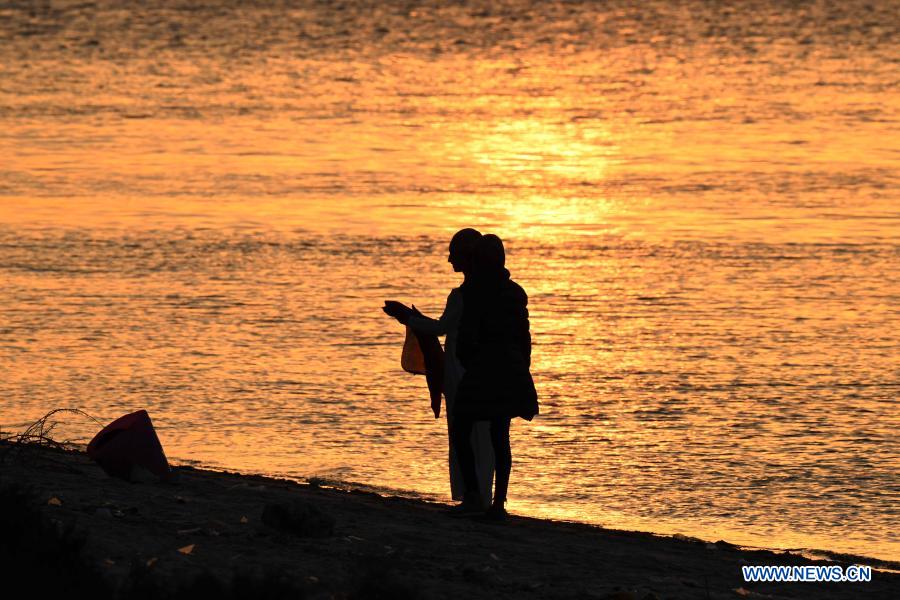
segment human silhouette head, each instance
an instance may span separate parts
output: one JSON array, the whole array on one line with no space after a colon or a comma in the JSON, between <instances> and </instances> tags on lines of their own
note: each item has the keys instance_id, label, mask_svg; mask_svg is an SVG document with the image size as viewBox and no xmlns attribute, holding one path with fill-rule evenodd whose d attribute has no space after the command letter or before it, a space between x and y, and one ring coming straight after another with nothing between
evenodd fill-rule
<instances>
[{"instance_id":1,"label":"human silhouette head","mask_svg":"<svg viewBox=\"0 0 900 600\"><path fill-rule=\"evenodd\" d=\"M497 236L493 234L486 234L481 237L475 245L473 253L473 272L484 273L492 273L500 271L505 267L505 250L501 239Z\"/></svg>"},{"instance_id":2,"label":"human silhouette head","mask_svg":"<svg viewBox=\"0 0 900 600\"><path fill-rule=\"evenodd\" d=\"M449 245L449 253L448 260L452 265L455 272L467 272L471 270L472 266L472 255L474 248L478 241L482 238L482 234L476 230L471 228L466 228L457 232L452 238Z\"/></svg>"}]
</instances>

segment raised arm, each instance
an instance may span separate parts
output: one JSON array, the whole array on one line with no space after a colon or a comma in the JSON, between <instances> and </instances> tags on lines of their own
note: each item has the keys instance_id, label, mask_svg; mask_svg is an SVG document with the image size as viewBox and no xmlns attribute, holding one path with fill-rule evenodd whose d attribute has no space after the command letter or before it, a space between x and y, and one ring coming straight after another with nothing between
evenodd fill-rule
<instances>
[{"instance_id":1,"label":"raised arm","mask_svg":"<svg viewBox=\"0 0 900 600\"><path fill-rule=\"evenodd\" d=\"M407 325L411 327L418 332L433 335L444 335L457 327L462 313L462 296L457 287L449 293L443 313L438 319L434 319L414 314L409 317Z\"/></svg>"}]
</instances>

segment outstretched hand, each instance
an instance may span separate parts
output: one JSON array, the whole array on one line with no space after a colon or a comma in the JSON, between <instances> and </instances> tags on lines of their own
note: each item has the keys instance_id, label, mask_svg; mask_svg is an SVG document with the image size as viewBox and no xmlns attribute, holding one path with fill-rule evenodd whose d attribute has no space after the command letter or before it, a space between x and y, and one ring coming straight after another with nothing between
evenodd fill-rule
<instances>
[{"instance_id":1,"label":"outstretched hand","mask_svg":"<svg viewBox=\"0 0 900 600\"><path fill-rule=\"evenodd\" d=\"M390 316L396 318L401 324L406 324L414 309L412 309L399 302L387 300L382 308L383 311Z\"/></svg>"}]
</instances>

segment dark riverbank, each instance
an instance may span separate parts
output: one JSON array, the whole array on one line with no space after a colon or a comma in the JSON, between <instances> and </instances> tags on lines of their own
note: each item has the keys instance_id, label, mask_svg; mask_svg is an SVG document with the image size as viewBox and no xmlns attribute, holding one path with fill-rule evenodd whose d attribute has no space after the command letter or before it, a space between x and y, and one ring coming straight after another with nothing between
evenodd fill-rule
<instances>
[{"instance_id":1,"label":"dark riverbank","mask_svg":"<svg viewBox=\"0 0 900 600\"><path fill-rule=\"evenodd\" d=\"M72 593L78 585L116 597L170 597L211 591L222 597L391 598L615 598L619 599L708 598L900 598L900 574L874 572L872 583L788 584L746 584L741 577L742 564L812 564L805 558L766 551L745 551L729 545L518 517L500 525L446 516L443 505L356 491L342 491L262 477L179 467L175 484L131 483L109 478L83 454L33 447L14 449L3 443L0 486L3 490L3 569L15 569L27 590L60 584ZM273 506L302 505L305 536L290 532L277 518Z\"/></svg>"}]
</instances>

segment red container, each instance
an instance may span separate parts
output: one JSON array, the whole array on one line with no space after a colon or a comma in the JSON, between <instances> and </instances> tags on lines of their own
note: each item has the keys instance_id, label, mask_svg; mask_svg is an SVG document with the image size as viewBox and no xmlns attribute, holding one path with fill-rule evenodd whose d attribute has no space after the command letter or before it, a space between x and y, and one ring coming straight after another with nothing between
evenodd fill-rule
<instances>
[{"instance_id":1,"label":"red container","mask_svg":"<svg viewBox=\"0 0 900 600\"><path fill-rule=\"evenodd\" d=\"M105 427L92 439L87 448L88 456L99 464L108 475L132 481L140 480L141 469L163 480L168 479L172 473L160 442L148 414L144 409L133 413L122 416Z\"/></svg>"}]
</instances>

